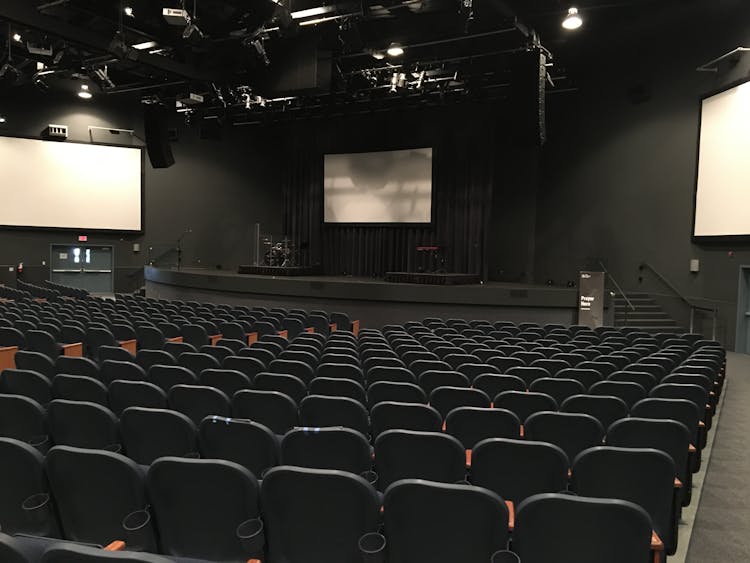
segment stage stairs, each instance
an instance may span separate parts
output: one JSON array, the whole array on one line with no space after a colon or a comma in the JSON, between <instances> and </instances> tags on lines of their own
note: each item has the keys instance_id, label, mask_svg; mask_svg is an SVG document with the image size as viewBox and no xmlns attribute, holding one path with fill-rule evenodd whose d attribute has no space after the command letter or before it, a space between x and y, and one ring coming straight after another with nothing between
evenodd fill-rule
<instances>
[{"instance_id":1,"label":"stage stairs","mask_svg":"<svg viewBox=\"0 0 750 563\"><path fill-rule=\"evenodd\" d=\"M653 333L672 333L679 334L688 332L686 328L681 326L668 314L662 308L648 293L627 292L627 297L635 308L635 311L629 307L625 298L619 293L614 295L615 317L615 327L632 327L644 332Z\"/></svg>"}]
</instances>

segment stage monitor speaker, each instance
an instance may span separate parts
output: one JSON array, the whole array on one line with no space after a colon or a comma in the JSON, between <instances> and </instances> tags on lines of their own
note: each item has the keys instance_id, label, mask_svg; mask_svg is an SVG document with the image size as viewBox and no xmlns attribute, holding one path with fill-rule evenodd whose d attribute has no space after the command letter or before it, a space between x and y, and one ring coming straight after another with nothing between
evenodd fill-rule
<instances>
[{"instance_id":1,"label":"stage monitor speaker","mask_svg":"<svg viewBox=\"0 0 750 563\"><path fill-rule=\"evenodd\" d=\"M511 90L511 102L512 122L515 136L521 140L543 145L546 140L546 114L545 101L547 74L546 65L546 54L537 48L514 55Z\"/></svg>"},{"instance_id":2,"label":"stage monitor speaker","mask_svg":"<svg viewBox=\"0 0 750 563\"><path fill-rule=\"evenodd\" d=\"M168 119L169 114L167 108L161 104L148 104L144 106L144 120L147 152L151 163L154 168L167 168L173 165L175 161L169 140Z\"/></svg>"}]
</instances>

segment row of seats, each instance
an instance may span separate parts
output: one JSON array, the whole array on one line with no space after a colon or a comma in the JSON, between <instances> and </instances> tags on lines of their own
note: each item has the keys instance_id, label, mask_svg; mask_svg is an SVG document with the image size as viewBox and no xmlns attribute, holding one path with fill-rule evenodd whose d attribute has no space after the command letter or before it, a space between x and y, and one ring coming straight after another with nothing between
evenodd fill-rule
<instances>
[{"instance_id":1,"label":"row of seats","mask_svg":"<svg viewBox=\"0 0 750 563\"><path fill-rule=\"evenodd\" d=\"M516 509L493 491L481 486L402 479L389 486L382 499L367 481L349 472L281 466L266 471L261 485L251 472L232 462L167 457L156 460L145 474L131 461L116 453L58 446L51 450L43 461L37 451L18 441L2 439L3 458L26 471L17 474L16 502L32 514L36 534L105 546L120 538L132 549L160 552L179 561L185 557L214 561L237 561L255 558L276 562L363 560L363 552L372 557L364 561L386 561L383 551L387 547L388 561L489 562L496 552L507 550L511 532L512 546L523 562L592 561L616 547L624 551L613 555L607 561L650 561L654 523L649 508L656 513L665 501L657 482L671 477L671 459L656 450L624 450L616 448L593 448L577 460L571 481L580 498L554 493L530 495ZM625 486L638 501L601 501L597 498L622 495ZM24 543L41 549L56 542L24 536ZM550 529L569 532L557 542L549 543ZM634 479L629 470L642 471Z\"/></svg>"}]
</instances>

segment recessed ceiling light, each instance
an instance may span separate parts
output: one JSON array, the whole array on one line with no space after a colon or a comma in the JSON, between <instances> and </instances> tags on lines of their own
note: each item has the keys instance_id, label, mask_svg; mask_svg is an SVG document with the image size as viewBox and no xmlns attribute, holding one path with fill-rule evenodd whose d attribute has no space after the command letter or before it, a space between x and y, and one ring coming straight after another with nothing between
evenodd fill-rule
<instances>
[{"instance_id":1,"label":"recessed ceiling light","mask_svg":"<svg viewBox=\"0 0 750 563\"><path fill-rule=\"evenodd\" d=\"M378 60L382 60L385 58L386 54L384 51L380 50L373 50L372 52L371 50L371 55L374 59Z\"/></svg>"},{"instance_id":2,"label":"recessed ceiling light","mask_svg":"<svg viewBox=\"0 0 750 563\"><path fill-rule=\"evenodd\" d=\"M4 116L0 116L0 124L6 122L6 118Z\"/></svg>"},{"instance_id":3,"label":"recessed ceiling light","mask_svg":"<svg viewBox=\"0 0 750 563\"><path fill-rule=\"evenodd\" d=\"M574 7L570 7L566 16L562 23L562 27L568 30L575 30L581 27L583 23L583 21L579 14L578 9Z\"/></svg>"},{"instance_id":4,"label":"recessed ceiling light","mask_svg":"<svg viewBox=\"0 0 750 563\"><path fill-rule=\"evenodd\" d=\"M403 47L397 43L391 43L387 50L387 54L392 57L397 57L403 55L404 51Z\"/></svg>"},{"instance_id":5,"label":"recessed ceiling light","mask_svg":"<svg viewBox=\"0 0 750 563\"><path fill-rule=\"evenodd\" d=\"M21 42L22 38L20 34L19 33L15 33L13 36L13 40L17 42Z\"/></svg>"},{"instance_id":6,"label":"recessed ceiling light","mask_svg":"<svg viewBox=\"0 0 750 563\"><path fill-rule=\"evenodd\" d=\"M134 17L134 11L132 7L131 6L127 6L124 8L124 12L126 16L130 17Z\"/></svg>"},{"instance_id":7,"label":"recessed ceiling light","mask_svg":"<svg viewBox=\"0 0 750 563\"><path fill-rule=\"evenodd\" d=\"M140 43L136 44L133 44L132 47L133 48L137 50L142 50L151 49L157 46L157 42L155 41L148 41Z\"/></svg>"}]
</instances>

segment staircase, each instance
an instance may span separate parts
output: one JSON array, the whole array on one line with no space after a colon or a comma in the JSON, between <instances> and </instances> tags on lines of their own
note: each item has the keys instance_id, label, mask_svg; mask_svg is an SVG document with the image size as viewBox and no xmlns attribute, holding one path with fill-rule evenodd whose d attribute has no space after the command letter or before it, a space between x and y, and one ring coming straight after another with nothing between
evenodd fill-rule
<instances>
[{"instance_id":1,"label":"staircase","mask_svg":"<svg viewBox=\"0 0 750 563\"><path fill-rule=\"evenodd\" d=\"M615 327L632 327L644 332L653 333L684 333L688 331L679 325L655 301L648 293L628 293L627 296L636 310L631 310L622 294L616 294L614 298L615 314Z\"/></svg>"}]
</instances>

